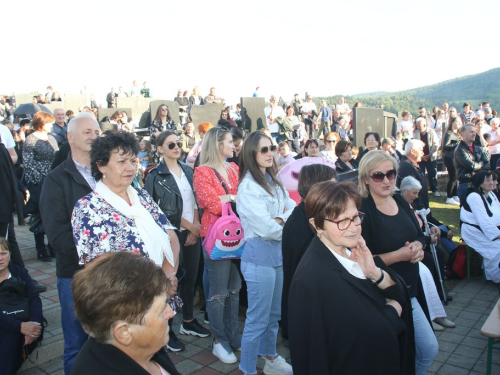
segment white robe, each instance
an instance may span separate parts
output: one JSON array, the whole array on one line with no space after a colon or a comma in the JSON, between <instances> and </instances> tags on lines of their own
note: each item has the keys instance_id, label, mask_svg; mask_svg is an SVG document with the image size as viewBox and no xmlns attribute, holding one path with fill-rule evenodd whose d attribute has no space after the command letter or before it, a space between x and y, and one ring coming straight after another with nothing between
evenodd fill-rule
<instances>
[{"instance_id":1,"label":"white robe","mask_svg":"<svg viewBox=\"0 0 500 375\"><path fill-rule=\"evenodd\" d=\"M461 228L461 235L465 242L476 251L484 257L484 268L487 279L500 284L500 270L499 266L500 260L500 240L496 239L500 236L500 231L497 226L500 226L500 204L495 195L490 192L489 196L492 200L492 204L486 203L493 214L493 216L489 218L482 200L478 193L471 193L467 198L467 202L471 208L472 212L469 212L461 207L460 218L464 223ZM466 223L477 225L481 228L481 230L473 226L465 224Z\"/></svg>"}]
</instances>

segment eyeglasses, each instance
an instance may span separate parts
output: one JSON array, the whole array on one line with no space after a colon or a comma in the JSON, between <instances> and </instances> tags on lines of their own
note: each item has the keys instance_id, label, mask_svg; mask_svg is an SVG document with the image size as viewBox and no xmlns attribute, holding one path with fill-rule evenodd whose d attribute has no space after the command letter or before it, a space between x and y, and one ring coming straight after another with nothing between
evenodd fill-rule
<instances>
[{"instance_id":1,"label":"eyeglasses","mask_svg":"<svg viewBox=\"0 0 500 375\"><path fill-rule=\"evenodd\" d=\"M347 218L342 220L336 221L330 219L324 218L328 221L337 224L337 226L340 231L344 231L350 227L351 223L354 223L355 226L358 226L362 224L365 214L362 212L358 212L358 214L352 218Z\"/></svg>"},{"instance_id":2,"label":"eyeglasses","mask_svg":"<svg viewBox=\"0 0 500 375\"><path fill-rule=\"evenodd\" d=\"M269 151L274 152L276 151L277 147L276 145L272 145L271 147L266 146L261 148L260 151L260 153L265 154L267 154Z\"/></svg>"},{"instance_id":3,"label":"eyeglasses","mask_svg":"<svg viewBox=\"0 0 500 375\"><path fill-rule=\"evenodd\" d=\"M327 143L336 143L336 140L326 140Z\"/></svg>"},{"instance_id":4,"label":"eyeglasses","mask_svg":"<svg viewBox=\"0 0 500 375\"><path fill-rule=\"evenodd\" d=\"M225 113L220 114L223 116L227 116L229 114Z\"/></svg>"},{"instance_id":5,"label":"eyeglasses","mask_svg":"<svg viewBox=\"0 0 500 375\"><path fill-rule=\"evenodd\" d=\"M182 148L182 142L172 142L167 145L169 150L173 150L174 149L176 145L180 148Z\"/></svg>"},{"instance_id":6,"label":"eyeglasses","mask_svg":"<svg viewBox=\"0 0 500 375\"><path fill-rule=\"evenodd\" d=\"M381 172L376 172L370 176L373 180L375 182L382 182L386 176L388 180L393 180L396 178L397 174L396 170L391 170L386 173L385 174Z\"/></svg>"}]
</instances>

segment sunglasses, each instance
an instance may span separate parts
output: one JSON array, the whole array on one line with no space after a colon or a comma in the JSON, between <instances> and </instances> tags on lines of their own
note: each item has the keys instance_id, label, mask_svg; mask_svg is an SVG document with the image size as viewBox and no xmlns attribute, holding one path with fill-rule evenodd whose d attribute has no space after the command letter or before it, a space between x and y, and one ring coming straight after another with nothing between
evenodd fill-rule
<instances>
[{"instance_id":1,"label":"sunglasses","mask_svg":"<svg viewBox=\"0 0 500 375\"><path fill-rule=\"evenodd\" d=\"M326 140L327 143L336 143L336 140Z\"/></svg>"},{"instance_id":2,"label":"sunglasses","mask_svg":"<svg viewBox=\"0 0 500 375\"><path fill-rule=\"evenodd\" d=\"M391 170L386 173L385 174L381 172L376 172L370 176L373 180L375 182L382 182L386 176L388 180L393 180L396 178L397 174L396 170Z\"/></svg>"},{"instance_id":3,"label":"sunglasses","mask_svg":"<svg viewBox=\"0 0 500 375\"><path fill-rule=\"evenodd\" d=\"M260 153L265 154L267 154L269 151L274 152L276 151L277 147L276 145L272 145L271 147L266 146L261 148Z\"/></svg>"},{"instance_id":4,"label":"sunglasses","mask_svg":"<svg viewBox=\"0 0 500 375\"><path fill-rule=\"evenodd\" d=\"M173 150L174 149L176 145L180 148L182 148L182 142L172 142L167 145L169 150Z\"/></svg>"}]
</instances>

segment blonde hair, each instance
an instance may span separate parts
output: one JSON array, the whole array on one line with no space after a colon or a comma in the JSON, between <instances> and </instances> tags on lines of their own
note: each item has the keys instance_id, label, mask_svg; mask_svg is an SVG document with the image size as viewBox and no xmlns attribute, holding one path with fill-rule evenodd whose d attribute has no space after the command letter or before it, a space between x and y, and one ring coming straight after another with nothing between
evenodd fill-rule
<instances>
[{"instance_id":1,"label":"blonde hair","mask_svg":"<svg viewBox=\"0 0 500 375\"><path fill-rule=\"evenodd\" d=\"M380 150L374 150L369 152L361 159L358 170L358 188L361 196L364 198L368 197L369 193L369 186L364 182L369 176L370 170L377 168L381 164L387 161L391 161L394 170L397 172L398 166L396 159L384 151ZM395 185L392 194L394 194L397 190Z\"/></svg>"},{"instance_id":2,"label":"blonde hair","mask_svg":"<svg viewBox=\"0 0 500 375\"><path fill-rule=\"evenodd\" d=\"M203 141L201 150L200 155L200 166L208 166L212 168L216 168L219 164L222 161L226 167L229 167L229 163L227 163L222 155L221 151L221 147L225 138L227 134L232 135L228 129L219 127L215 127L208 130Z\"/></svg>"}]
</instances>

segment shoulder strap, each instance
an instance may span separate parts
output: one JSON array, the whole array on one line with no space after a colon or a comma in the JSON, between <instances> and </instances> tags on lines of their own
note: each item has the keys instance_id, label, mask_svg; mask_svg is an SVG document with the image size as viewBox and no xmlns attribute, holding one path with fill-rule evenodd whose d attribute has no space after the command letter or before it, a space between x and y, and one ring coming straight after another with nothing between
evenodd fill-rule
<instances>
[{"instance_id":1,"label":"shoulder strap","mask_svg":"<svg viewBox=\"0 0 500 375\"><path fill-rule=\"evenodd\" d=\"M219 181L221 182L222 186L224 189L227 195L228 194L229 194L228 190L226 186L226 184L222 179L222 178L219 173L218 173L216 169L212 168L212 169L214 172Z\"/></svg>"}]
</instances>

